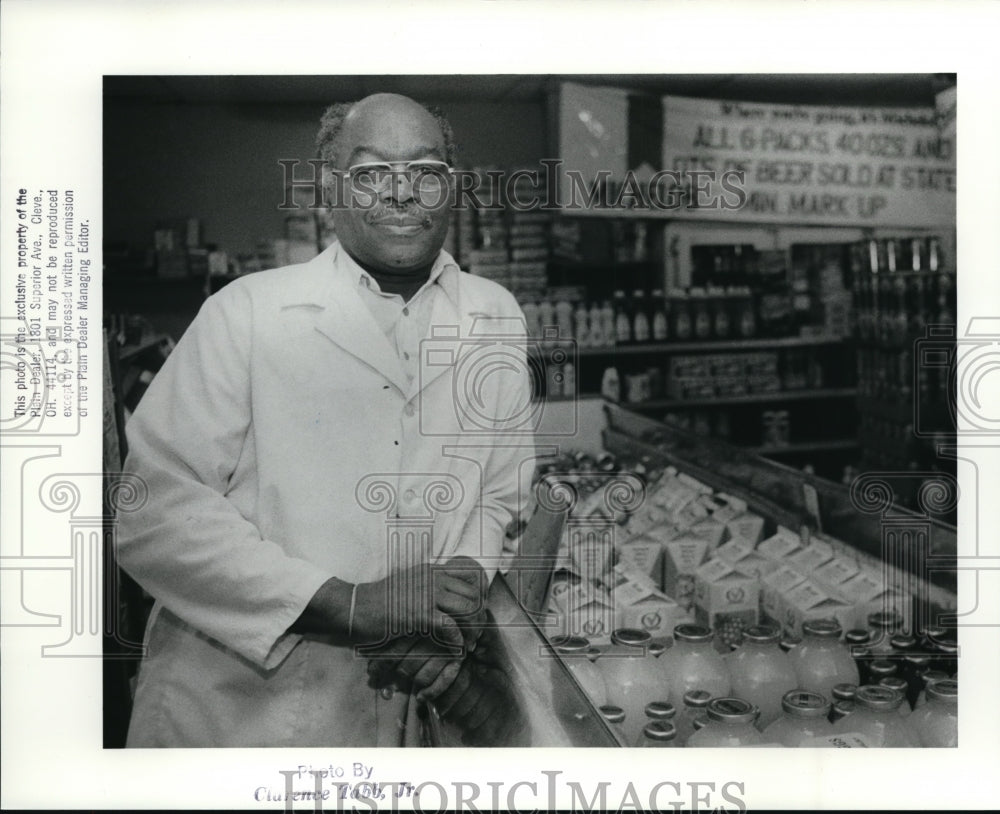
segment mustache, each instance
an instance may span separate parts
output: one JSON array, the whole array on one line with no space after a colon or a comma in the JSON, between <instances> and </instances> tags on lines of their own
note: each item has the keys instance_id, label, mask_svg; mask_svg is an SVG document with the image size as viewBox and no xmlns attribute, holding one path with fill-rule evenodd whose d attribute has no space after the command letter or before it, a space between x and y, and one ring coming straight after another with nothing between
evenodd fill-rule
<instances>
[{"instance_id":1,"label":"mustache","mask_svg":"<svg viewBox=\"0 0 1000 814\"><path fill-rule=\"evenodd\" d=\"M418 206L399 207L382 205L374 208L366 216L366 221L371 224L383 222L396 222L401 224L412 225L431 226L432 220L427 211Z\"/></svg>"}]
</instances>

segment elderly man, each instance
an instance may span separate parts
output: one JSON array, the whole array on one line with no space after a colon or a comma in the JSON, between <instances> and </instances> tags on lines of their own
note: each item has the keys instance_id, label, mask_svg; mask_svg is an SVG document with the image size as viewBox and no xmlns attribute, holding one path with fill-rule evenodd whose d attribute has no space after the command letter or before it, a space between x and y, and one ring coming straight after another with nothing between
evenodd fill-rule
<instances>
[{"instance_id":1,"label":"elderly man","mask_svg":"<svg viewBox=\"0 0 1000 814\"><path fill-rule=\"evenodd\" d=\"M434 696L448 688L480 634L486 583L496 570L506 531L528 489L533 449L522 420L530 403L521 312L511 294L493 283L461 272L442 247L448 227L453 140L447 122L406 97L381 94L327 110L317 139L338 241L310 262L243 277L209 299L150 387L128 426L129 455L125 468L146 481L148 503L119 521L118 561L154 598L128 739L129 746L399 746L415 693Z\"/></svg>"}]
</instances>

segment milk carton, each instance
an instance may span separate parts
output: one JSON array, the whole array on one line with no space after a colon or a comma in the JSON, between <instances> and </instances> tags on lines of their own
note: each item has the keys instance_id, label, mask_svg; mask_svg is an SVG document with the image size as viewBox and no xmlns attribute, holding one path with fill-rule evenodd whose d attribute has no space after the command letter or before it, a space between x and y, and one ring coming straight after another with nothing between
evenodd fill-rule
<instances>
[{"instance_id":1,"label":"milk carton","mask_svg":"<svg viewBox=\"0 0 1000 814\"><path fill-rule=\"evenodd\" d=\"M786 596L797 586L806 581L806 576L788 566L782 566L761 578L760 583L760 607L762 615L782 627L784 626Z\"/></svg>"},{"instance_id":2,"label":"milk carton","mask_svg":"<svg viewBox=\"0 0 1000 814\"><path fill-rule=\"evenodd\" d=\"M726 540L728 532L725 522L715 518L713 515L702 519L695 523L688 529L688 533L696 536L703 537L709 544L710 550L716 548Z\"/></svg>"},{"instance_id":3,"label":"milk carton","mask_svg":"<svg viewBox=\"0 0 1000 814\"><path fill-rule=\"evenodd\" d=\"M784 627L794 635L801 636L803 623L815 619L835 619L844 631L851 628L853 619L853 607L848 603L828 594L814 581L807 579L789 592L785 604Z\"/></svg>"},{"instance_id":4,"label":"milk carton","mask_svg":"<svg viewBox=\"0 0 1000 814\"><path fill-rule=\"evenodd\" d=\"M762 540L765 523L764 518L748 511L726 523L729 534L732 539L741 539L754 546Z\"/></svg>"},{"instance_id":5,"label":"milk carton","mask_svg":"<svg viewBox=\"0 0 1000 814\"><path fill-rule=\"evenodd\" d=\"M801 542L798 534L784 527L779 526L776 534L761 541L756 548L758 554L769 559L784 562L786 558L799 551L801 547Z\"/></svg>"},{"instance_id":6,"label":"milk carton","mask_svg":"<svg viewBox=\"0 0 1000 814\"><path fill-rule=\"evenodd\" d=\"M612 598L608 592L589 583L583 582L569 590L565 598L568 610L565 619L564 635L585 637L594 644L602 645L610 644L610 635L616 625L616 608Z\"/></svg>"},{"instance_id":7,"label":"milk carton","mask_svg":"<svg viewBox=\"0 0 1000 814\"><path fill-rule=\"evenodd\" d=\"M708 556L709 544L705 539L690 534L667 542L663 546L663 556L662 587L663 591L673 597L683 610L688 611L692 608L694 599L694 580L696 571Z\"/></svg>"},{"instance_id":8,"label":"milk carton","mask_svg":"<svg viewBox=\"0 0 1000 814\"><path fill-rule=\"evenodd\" d=\"M723 559L713 558L697 569L695 576L695 617L698 624L707 625L717 630L728 624L735 623L745 627L757 624L759 609L759 582Z\"/></svg>"},{"instance_id":9,"label":"milk carton","mask_svg":"<svg viewBox=\"0 0 1000 814\"><path fill-rule=\"evenodd\" d=\"M831 547L828 543L814 539L805 547L787 557L787 564L806 574L811 574L821 566L833 559L833 552Z\"/></svg>"},{"instance_id":10,"label":"milk carton","mask_svg":"<svg viewBox=\"0 0 1000 814\"><path fill-rule=\"evenodd\" d=\"M615 618L617 627L626 627L646 630L652 637L668 637L676 624L680 623L683 613L680 607L668 596L641 577L637 579L625 569L616 569L611 592L616 607Z\"/></svg>"},{"instance_id":11,"label":"milk carton","mask_svg":"<svg viewBox=\"0 0 1000 814\"><path fill-rule=\"evenodd\" d=\"M817 569L814 574L814 578L822 585L833 588L837 588L860 572L859 566L851 560L835 557Z\"/></svg>"},{"instance_id":12,"label":"milk carton","mask_svg":"<svg viewBox=\"0 0 1000 814\"><path fill-rule=\"evenodd\" d=\"M662 557L663 543L651 533L647 533L629 539L618 547L618 557L619 563L624 563L630 568L652 580L657 587L661 587L662 577Z\"/></svg>"},{"instance_id":13,"label":"milk carton","mask_svg":"<svg viewBox=\"0 0 1000 814\"><path fill-rule=\"evenodd\" d=\"M912 629L912 598L908 595L884 584L882 575L863 568L858 574L836 587L841 599L853 605L853 618L852 627L867 628L867 619L869 614L885 610L895 610L901 615L906 626Z\"/></svg>"}]
</instances>

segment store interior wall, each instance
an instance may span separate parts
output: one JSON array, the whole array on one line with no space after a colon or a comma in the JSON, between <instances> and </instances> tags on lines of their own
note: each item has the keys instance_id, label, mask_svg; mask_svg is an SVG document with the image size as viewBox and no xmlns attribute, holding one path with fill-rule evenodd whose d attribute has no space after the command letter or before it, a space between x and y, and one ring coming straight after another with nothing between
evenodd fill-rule
<instances>
[{"instance_id":1,"label":"store interior wall","mask_svg":"<svg viewBox=\"0 0 1000 814\"><path fill-rule=\"evenodd\" d=\"M196 217L202 220L204 240L234 253L251 249L261 240L283 236L284 213L277 209L283 197L283 172L277 161L283 158L313 159L314 141L323 106L311 104L256 104L180 103L110 98L105 100L104 156L105 190L116 192L104 199L106 243L127 243L137 253L151 246L156 223L162 219ZM455 102L438 103L451 122L460 146L459 162L462 166L491 165L502 167L535 166L546 149L544 102ZM306 178L312 168L302 165Z\"/></svg>"}]
</instances>

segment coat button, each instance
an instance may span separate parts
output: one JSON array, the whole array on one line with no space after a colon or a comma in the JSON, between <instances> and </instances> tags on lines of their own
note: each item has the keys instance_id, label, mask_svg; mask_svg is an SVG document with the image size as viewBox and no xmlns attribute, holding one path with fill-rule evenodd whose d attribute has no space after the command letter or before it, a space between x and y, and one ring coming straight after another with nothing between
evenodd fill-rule
<instances>
[{"instance_id":1,"label":"coat button","mask_svg":"<svg viewBox=\"0 0 1000 814\"><path fill-rule=\"evenodd\" d=\"M394 694L393 688L389 687L382 687L379 692L381 697L386 700L391 700Z\"/></svg>"},{"instance_id":2,"label":"coat button","mask_svg":"<svg viewBox=\"0 0 1000 814\"><path fill-rule=\"evenodd\" d=\"M405 416L412 417L415 412L415 406L411 403L407 403L404 409Z\"/></svg>"},{"instance_id":3,"label":"coat button","mask_svg":"<svg viewBox=\"0 0 1000 814\"><path fill-rule=\"evenodd\" d=\"M408 502L413 502L416 497L416 492L412 489L407 489L404 493L404 499Z\"/></svg>"}]
</instances>

